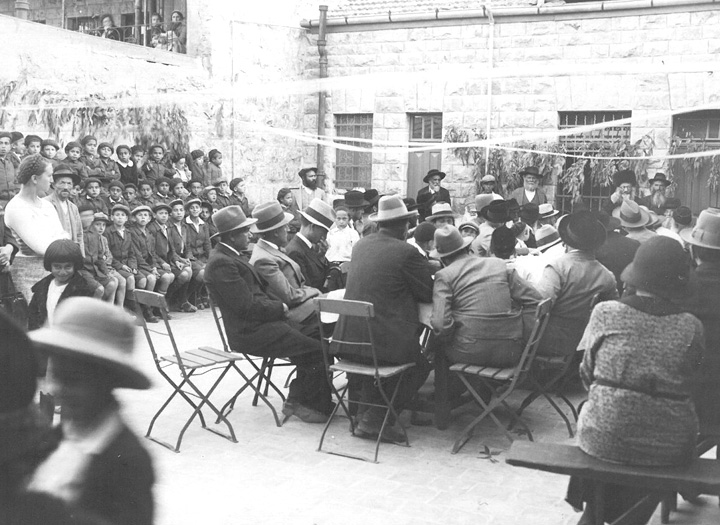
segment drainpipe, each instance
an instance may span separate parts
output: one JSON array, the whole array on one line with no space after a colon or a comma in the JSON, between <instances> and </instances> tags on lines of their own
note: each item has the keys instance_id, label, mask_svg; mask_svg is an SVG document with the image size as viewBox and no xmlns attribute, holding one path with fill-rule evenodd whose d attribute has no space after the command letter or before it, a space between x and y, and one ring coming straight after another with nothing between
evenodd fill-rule
<instances>
[{"instance_id":1,"label":"drainpipe","mask_svg":"<svg viewBox=\"0 0 720 525\"><path fill-rule=\"evenodd\" d=\"M320 14L317 46L319 55L319 79L327 78L328 74L328 66L326 32L326 28L328 5L319 5ZM326 91L319 91L318 98L317 133L321 139L325 134L326 96ZM324 187L325 176L324 167L324 145L317 144L316 160L317 174L319 186Z\"/></svg>"},{"instance_id":2,"label":"drainpipe","mask_svg":"<svg viewBox=\"0 0 720 525\"><path fill-rule=\"evenodd\" d=\"M482 6L487 15L489 20L489 41L488 46L489 50L488 67L491 72L494 65L494 19L492 12L487 6ZM489 74L487 81L487 94L486 117L486 140L490 140L492 103L492 76ZM487 145L485 153L485 175L489 174L490 147Z\"/></svg>"},{"instance_id":3,"label":"drainpipe","mask_svg":"<svg viewBox=\"0 0 720 525\"><path fill-rule=\"evenodd\" d=\"M28 19L29 11L29 0L16 0L15 2L14 15L15 17L26 20Z\"/></svg>"},{"instance_id":4,"label":"drainpipe","mask_svg":"<svg viewBox=\"0 0 720 525\"><path fill-rule=\"evenodd\" d=\"M145 45L144 39L141 30L142 25L146 23L143 17L143 0L135 0L134 9L135 27L134 27L136 43L139 45Z\"/></svg>"}]
</instances>

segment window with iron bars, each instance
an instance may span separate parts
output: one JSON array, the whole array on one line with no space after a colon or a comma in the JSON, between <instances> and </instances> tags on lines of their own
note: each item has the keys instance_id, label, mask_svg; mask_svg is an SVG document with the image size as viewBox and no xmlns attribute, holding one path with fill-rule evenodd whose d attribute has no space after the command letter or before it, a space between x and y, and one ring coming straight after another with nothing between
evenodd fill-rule
<instances>
[{"instance_id":1,"label":"window with iron bars","mask_svg":"<svg viewBox=\"0 0 720 525\"><path fill-rule=\"evenodd\" d=\"M599 145L605 143L629 140L631 135L631 124L617 126L612 126L588 132L563 136L559 138L560 144L564 146L567 153L571 155L588 154L588 150L592 150L594 145ZM568 112L559 112L559 129L564 129L597 124L631 117L632 111L570 111ZM612 191L612 188L594 184L590 176L590 167L586 164L585 171L585 180L581 195L584 204L591 210L599 210ZM573 198L558 181L556 195L556 204L561 213L571 213ZM570 167L577 159L568 156L566 163L566 169Z\"/></svg>"},{"instance_id":2,"label":"window with iron bars","mask_svg":"<svg viewBox=\"0 0 720 525\"><path fill-rule=\"evenodd\" d=\"M355 187L370 188L372 176L372 153L352 151L337 148L336 153L336 169L335 184L338 189L351 189ZM345 115L335 115L336 137L371 139L373 134L373 114L347 114ZM364 148L369 148L370 144L366 142L359 142L351 140L337 140L338 143L351 145Z\"/></svg>"}]
</instances>

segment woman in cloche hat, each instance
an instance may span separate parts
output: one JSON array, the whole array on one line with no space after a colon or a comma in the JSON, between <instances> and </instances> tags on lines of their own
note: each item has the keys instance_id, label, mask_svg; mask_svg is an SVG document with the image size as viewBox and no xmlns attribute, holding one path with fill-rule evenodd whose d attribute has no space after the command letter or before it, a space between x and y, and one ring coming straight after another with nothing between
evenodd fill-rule
<instances>
[{"instance_id":1,"label":"woman in cloche hat","mask_svg":"<svg viewBox=\"0 0 720 525\"><path fill-rule=\"evenodd\" d=\"M696 458L698 422L691 395L704 347L702 324L696 317L683 311L676 301L691 294L689 283L690 264L679 242L666 237L658 236L643 243L636 252L633 262L624 270L622 277L627 286L636 290L634 295L626 295L619 301L602 302L595 307L577 349L585 352L579 374L589 391L588 401L579 415L577 437L580 448L591 456L614 463L646 467L684 465ZM604 484L605 498L604 518L613 522L649 493L640 489ZM576 508L586 508L580 523L592 523L595 515L595 491L599 489L592 481L571 478L567 501ZM632 522L640 524L647 523L653 512L653 507Z\"/></svg>"},{"instance_id":2,"label":"woman in cloche hat","mask_svg":"<svg viewBox=\"0 0 720 525\"><path fill-rule=\"evenodd\" d=\"M57 306L52 327L41 328L28 334L40 350L49 354L48 375L50 388L62 407L62 426L63 442L38 468L29 485L30 490L55 495L69 504L97 515L117 525L152 525L154 508L152 490L154 476L150 457L121 417L119 405L113 394L114 388L149 389L150 381L134 362L135 327L129 316L120 308L93 298L72 297Z\"/></svg>"}]
</instances>

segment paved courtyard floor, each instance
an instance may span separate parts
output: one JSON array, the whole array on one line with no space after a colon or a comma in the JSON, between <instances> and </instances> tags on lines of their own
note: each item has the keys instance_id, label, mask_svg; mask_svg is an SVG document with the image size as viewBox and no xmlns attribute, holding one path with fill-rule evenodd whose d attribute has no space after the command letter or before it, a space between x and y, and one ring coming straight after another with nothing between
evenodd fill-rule
<instances>
[{"instance_id":1,"label":"paved courtyard floor","mask_svg":"<svg viewBox=\"0 0 720 525\"><path fill-rule=\"evenodd\" d=\"M454 411L451 427L442 432L433 427L407 425L411 446L381 445L379 465L316 452L322 425L308 425L293 417L281 428L276 428L270 411L265 405L251 406L251 392L244 392L230 416L239 443L233 443L202 429L196 419L186 433L179 455L148 440L143 440L154 459L157 525L209 524L419 524L574 525L580 517L563 500L568 478L510 466L503 461L510 444L490 420L483 422L475 435L456 456L449 452L461 428L479 412L471 404ZM156 370L142 332L138 330L138 360L155 383L149 391L118 391L125 417L139 435L144 435L151 417L172 390ZM202 346L221 346L210 311L173 315L172 327L182 350ZM562 421L545 402L536 402L524 414L538 442L573 443ZM720 510L717 497L702 496L698 505L681 501L670 522L674 524L720 524ZM351 436L346 419L337 418L328 434L327 446L370 456L374 444ZM172 442L191 411L187 403L176 398L157 423L153 435ZM221 405L239 386L231 375L212 397ZM282 385L288 369L279 369L275 383ZM282 402L275 394L271 398L279 412ZM660 524L659 510L651 523ZM161 353L170 353L168 343Z\"/></svg>"}]
</instances>

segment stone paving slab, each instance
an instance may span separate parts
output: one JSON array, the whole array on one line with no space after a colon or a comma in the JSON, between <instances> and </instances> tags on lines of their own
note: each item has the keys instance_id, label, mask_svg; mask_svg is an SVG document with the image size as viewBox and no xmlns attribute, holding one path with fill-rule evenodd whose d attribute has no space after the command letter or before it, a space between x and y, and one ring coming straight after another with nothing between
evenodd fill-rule
<instances>
[{"instance_id":1,"label":"stone paving slab","mask_svg":"<svg viewBox=\"0 0 720 525\"><path fill-rule=\"evenodd\" d=\"M153 458L157 479L155 488L157 525L177 525L201 523L231 525L242 523L270 524L283 523L306 525L375 524L572 525L580 518L563 500L568 478L506 465L503 457L510 443L490 420L483 422L476 434L456 456L449 452L460 430L479 412L469 404L454 411L451 426L443 432L433 427L412 427L403 415L412 446L380 445L379 465L316 452L322 425L308 425L293 417L281 428L277 428L267 405L251 406L251 390L243 392L229 418L239 443L232 443L202 429L195 420L186 433L179 455L148 440L144 441ZM172 390L156 370L141 330L138 358L142 367L155 382L149 391L118 391L125 417L140 436L145 434L149 420ZM221 346L209 311L173 315L172 327L184 350L200 345ZM544 402L537 401L523 414L537 441L572 443L562 419ZM671 524L720 523L720 510L715 497L703 496L699 505L680 502L678 512L672 515ZM325 447L371 456L375 444L350 436L347 420L337 418L329 430ZM176 398L157 422L153 435L172 442L192 409L183 401ZM239 388L237 373L212 396L219 406ZM281 387L288 369L277 369L274 380ZM499 452L490 462L481 452L484 446ZM214 381L214 373L199 378L200 385ZM278 412L282 405L276 393L270 397ZM204 411L209 425L215 421L208 409ZM659 510L651 524L660 524ZM242 369L249 373L251 365L244 363ZM167 343L160 353L171 352ZM510 403L520 403L521 396Z\"/></svg>"}]
</instances>

